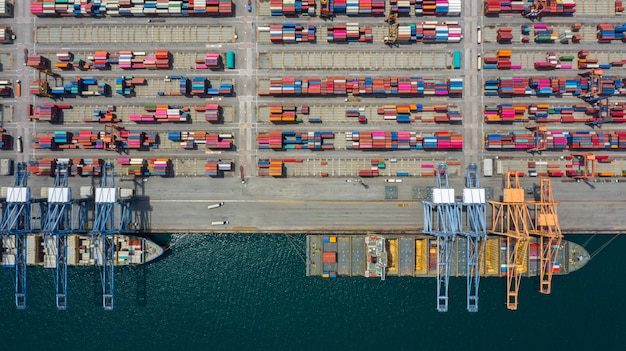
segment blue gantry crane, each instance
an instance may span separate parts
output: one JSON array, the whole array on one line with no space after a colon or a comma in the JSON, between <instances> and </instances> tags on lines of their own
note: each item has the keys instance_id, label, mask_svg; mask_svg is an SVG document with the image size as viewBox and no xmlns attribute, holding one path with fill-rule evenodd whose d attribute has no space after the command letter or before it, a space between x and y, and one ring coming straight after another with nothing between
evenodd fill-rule
<instances>
[{"instance_id":1,"label":"blue gantry crane","mask_svg":"<svg viewBox=\"0 0 626 351\"><path fill-rule=\"evenodd\" d=\"M3 262L3 265L11 266L14 265L15 269L15 304L18 309L22 309L26 308L26 285L27 235L32 229L31 225L33 205L33 201L30 197L30 189L27 184L28 172L26 163L21 162L16 165L14 186L7 188L7 195L0 225L0 234L9 241L11 240L10 236L13 236L14 242L15 255L7 255L8 262Z\"/></svg>"},{"instance_id":2,"label":"blue gantry crane","mask_svg":"<svg viewBox=\"0 0 626 351\"><path fill-rule=\"evenodd\" d=\"M95 207L93 228L91 232L92 240L95 249L94 252L96 264L101 266L101 279L103 295L103 308L106 310L112 310L114 306L114 283L115 245L115 234L132 232L132 199L123 200L118 198L118 191L114 184L114 168L112 163L107 163L104 168L101 183L101 187L95 188Z\"/></svg>"},{"instance_id":3,"label":"blue gantry crane","mask_svg":"<svg viewBox=\"0 0 626 351\"><path fill-rule=\"evenodd\" d=\"M470 312L478 312L478 300L480 276L479 267L479 256L480 252L484 252L486 243L486 207L485 189L479 187L479 181L478 166L474 163L470 163L466 170L466 183L463 193L463 206L465 209L465 229L463 233L467 239L466 257L467 297L467 310Z\"/></svg>"},{"instance_id":4,"label":"blue gantry crane","mask_svg":"<svg viewBox=\"0 0 626 351\"><path fill-rule=\"evenodd\" d=\"M424 233L436 236L437 244L437 310L445 313L448 309L448 290L451 260L454 247L454 241L461 228L461 207L459 202L455 199L454 189L449 187L448 178L448 169L446 164L440 164L437 168L437 188L432 189L432 200L427 200L423 201L424 213Z\"/></svg>"},{"instance_id":5,"label":"blue gantry crane","mask_svg":"<svg viewBox=\"0 0 626 351\"><path fill-rule=\"evenodd\" d=\"M46 211L41 232L43 236L45 253L44 266L55 269L56 303L58 309L63 310L67 308L67 240L68 234L79 232L84 229L84 224L87 220L84 206L74 206L85 201L79 201L72 200L71 191L68 185L69 169L67 165L63 163L58 163L56 167L54 187L48 188Z\"/></svg>"}]
</instances>

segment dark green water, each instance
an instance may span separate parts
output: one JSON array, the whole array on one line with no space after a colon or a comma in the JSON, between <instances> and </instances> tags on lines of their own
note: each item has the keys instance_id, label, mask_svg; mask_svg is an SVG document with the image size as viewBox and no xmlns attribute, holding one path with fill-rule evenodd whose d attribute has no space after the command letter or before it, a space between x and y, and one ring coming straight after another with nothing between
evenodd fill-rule
<instances>
[{"instance_id":1,"label":"dark green water","mask_svg":"<svg viewBox=\"0 0 626 351\"><path fill-rule=\"evenodd\" d=\"M12 269L0 270L0 350L147 350L178 349L197 350L370 350L376 348L392 350L559 350L623 350L626 321L626 269L623 265L626 239L620 237L579 272L554 278L553 294L546 296L539 294L537 280L523 279L519 310L512 312L505 309L505 280L492 278L481 280L479 313L471 314L465 310L465 279L451 279L450 310L447 314L435 311L435 281L431 279L393 278L384 281L361 278L340 278L333 280L304 276L304 236L264 235L175 235L158 238L173 242L171 254L156 262L139 268L116 269L115 310L110 312L102 311L99 275L97 268L71 268L69 279L69 310L57 311L54 304L53 271L33 267L28 273L28 309L19 312L14 306ZM609 238L595 237L587 248L592 251ZM588 236L569 237L582 244Z\"/></svg>"}]
</instances>

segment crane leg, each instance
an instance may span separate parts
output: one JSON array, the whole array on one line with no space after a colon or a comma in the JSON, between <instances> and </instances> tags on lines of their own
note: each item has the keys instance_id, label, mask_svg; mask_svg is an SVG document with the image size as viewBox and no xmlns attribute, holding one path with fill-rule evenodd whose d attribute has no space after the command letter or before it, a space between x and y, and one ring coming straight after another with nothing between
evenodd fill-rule
<instances>
[{"instance_id":1,"label":"crane leg","mask_svg":"<svg viewBox=\"0 0 626 351\"><path fill-rule=\"evenodd\" d=\"M15 282L15 304L18 309L26 309L26 234L19 233L15 235L16 243L16 249Z\"/></svg>"}]
</instances>

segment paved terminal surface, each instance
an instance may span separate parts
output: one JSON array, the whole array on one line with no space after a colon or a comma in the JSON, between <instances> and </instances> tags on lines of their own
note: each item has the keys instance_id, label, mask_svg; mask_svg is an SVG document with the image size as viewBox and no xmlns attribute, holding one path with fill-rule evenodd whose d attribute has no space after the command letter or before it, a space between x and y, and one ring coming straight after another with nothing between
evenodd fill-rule
<instances>
[{"instance_id":1,"label":"paved terminal surface","mask_svg":"<svg viewBox=\"0 0 626 351\"><path fill-rule=\"evenodd\" d=\"M145 17L65 18L38 18L29 14L29 1L18 1L10 23L17 37L15 43L0 46L1 77L22 81L22 95L0 99L2 126L14 138L23 136L23 151L1 150L0 157L29 162L43 158L98 158L114 162L117 157L148 158L167 157L172 159L173 177L128 178L116 167L116 186L136 189L136 222L144 232L354 233L373 232L420 233L423 222L422 203L428 187L435 186L435 178L423 176L424 169L448 161L452 184L461 194L465 165L488 158L503 160L502 168L528 172L528 161L556 165L565 171L567 151L554 151L532 156L522 151L504 153L483 148L484 133L523 130L524 124L488 124L483 121L483 106L506 103L519 104L546 103L562 107L582 102L573 96L553 97L524 96L511 98L484 96L483 81L504 76L577 77L578 70L535 71L532 63L545 57L546 51L557 51L557 55L574 54L583 48L604 63L625 58L622 42L603 44L595 42L595 25L601 22L620 24L625 21L612 10L612 1L579 0L575 17L553 17L541 19L561 33L574 22L583 24L581 44L521 44L500 45L495 42L495 28L511 26L519 40L519 26L534 23L516 14L482 17L482 1L465 1L461 17L416 17L413 11L399 23L458 21L464 30L461 43L383 45L387 29L382 17L334 17L336 23L356 22L372 28L373 43L326 43L326 19L303 16L292 17L270 16L268 1L253 1L252 13L245 10L247 1L235 0L235 17L188 18L163 16L149 20ZM110 70L53 70L56 76L48 78L51 85L64 85L73 77L92 77L111 85L121 74L146 78L148 85L137 87L135 97L110 96L66 97L56 100L28 95L28 83L37 78L37 70L23 65L24 49L46 56L54 63L56 50L68 50L84 60L95 51L141 50L151 54L157 49L168 49L173 55L172 70L122 70L114 64ZM554 198L561 201L559 211L561 226L566 233L615 233L625 228L626 183L616 182L626 169L624 150L599 150L615 159L614 163L598 165L599 171L616 174L587 184L553 180ZM360 101L344 101L351 96L304 97L278 97L258 95L269 86L269 79L286 76L307 77L365 77L420 76L442 81L446 78L464 78L463 97L359 97ZM58 131L103 130L101 124L81 122L95 109L100 109L114 104L126 130L157 131L161 141L158 149L122 153L98 150L58 150L34 149L32 139ZM426 136L442 130L463 134L463 151L396 150L384 152L367 152L347 149L346 131L413 131ZM141 113L146 103L165 103L193 108L211 103L221 105L224 121L215 125L205 121L202 113L193 113L188 124L138 124L128 121L128 113ZM333 131L335 150L266 150L257 148L258 131ZM408 125L385 120L374 112L385 105L408 104L447 105L462 113L462 123L434 123L428 114ZM233 82L236 91L233 96L201 97L156 96L158 91L176 90L176 82L165 79L170 75L205 76L215 87L221 82ZM166 139L167 131L205 131L233 134L234 149L226 151L204 149L184 150ZM317 27L316 43L271 44L268 33L257 30L271 24L313 22ZM269 122L269 104L311 105L311 117L322 117L322 125L305 120L298 124L282 125ZM215 71L193 69L193 62L207 53L235 51L236 69ZM29 103L38 106L44 103L71 104L60 123L32 122L28 119ZM481 57L494 56L499 49L512 49L512 63L522 65L522 69L506 71L478 69ZM299 159L303 162L285 164L285 178L259 177L258 161L274 158ZM203 167L208 157L232 161L235 169L217 178L205 177ZM378 178L358 178L358 170L366 169L372 159L384 159L387 167ZM495 199L501 194L502 176L482 177L481 183ZM52 185L52 177L29 177L34 197L39 197L39 187ZM76 196L81 185L98 185L99 178L71 177L70 181ZM346 109L362 109L370 121L366 125L344 115ZM583 124L552 123L549 130L592 130ZM453 69L451 55L456 50L463 52L462 69ZM395 179L397 172L408 172L401 183L385 183L385 179ZM625 67L612 67L606 75L624 76ZM537 179L526 177L522 182L530 192ZM606 125L602 131L625 130L620 124ZM9 186L13 178L0 176L1 186ZM207 205L221 201L226 205L208 211ZM243 167L246 184L240 182L239 166ZM227 225L210 225L218 221L228 221ZM481 42L477 26L483 28Z\"/></svg>"},{"instance_id":2,"label":"paved terminal surface","mask_svg":"<svg viewBox=\"0 0 626 351\"><path fill-rule=\"evenodd\" d=\"M175 183L168 179L151 178L147 181L138 180L134 182L116 180L116 185L125 188L134 188L138 199L135 209L135 215L143 230L154 232L222 232L249 233L378 233L382 232L419 234L423 225L423 212L421 200L415 197L416 190L434 185L431 179L409 179L395 185L398 189L398 198L391 200L385 199L385 182L381 179L363 180L363 183L349 182L344 179L273 179L253 178L242 184L237 177L221 179L219 183L200 177L179 178ZM553 183L555 199L561 202L559 209L559 219L565 233L619 233L626 225L626 217L619 215L626 206L626 183L562 183L557 181ZM494 197L500 197L501 182L499 178L489 181L483 181L482 186L493 189ZM521 183L528 191L532 190L538 179L527 178ZM41 178L31 177L31 186L36 197ZM463 185L459 178L450 182L459 195ZM224 201L223 207L210 209L206 206ZM227 225L212 226L210 222L229 221ZM83 178L72 185L86 185ZM47 179L47 186L51 186L51 179ZM78 189L74 189L74 194L78 194Z\"/></svg>"}]
</instances>

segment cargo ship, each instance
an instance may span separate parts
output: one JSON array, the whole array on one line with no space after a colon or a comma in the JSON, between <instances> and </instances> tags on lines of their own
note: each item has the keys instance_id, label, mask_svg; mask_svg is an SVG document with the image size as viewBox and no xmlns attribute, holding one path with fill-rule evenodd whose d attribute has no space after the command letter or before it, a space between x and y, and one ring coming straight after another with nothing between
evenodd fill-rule
<instances>
[{"instance_id":1,"label":"cargo ship","mask_svg":"<svg viewBox=\"0 0 626 351\"><path fill-rule=\"evenodd\" d=\"M153 261L164 253L165 248L146 238L130 235L119 235L114 235L114 265L119 266L140 265ZM67 236L67 253L66 257L68 266L79 266L102 265L103 261L102 251L92 239L91 235L71 234ZM27 266L41 266L45 268L56 268L56 256L57 248L55 236L48 237L41 234L28 234L26 244L27 248L26 259ZM14 267L16 260L15 235L4 235L1 241L2 267Z\"/></svg>"},{"instance_id":2,"label":"cargo ship","mask_svg":"<svg viewBox=\"0 0 626 351\"><path fill-rule=\"evenodd\" d=\"M388 276L437 277L437 241L435 237L424 235L384 235L348 235L332 236L308 235L306 239L306 253L307 257L306 276L321 276L325 278L332 278L340 276L360 276L384 279ZM497 236L488 236L484 247L479 254L479 269L482 277L506 277L506 259L508 250L506 238ZM558 275L568 274L582 268L590 259L590 255L582 246L570 241L562 240L557 251L557 258L553 268L553 274ZM525 252L519 265L524 277L539 276L541 248L537 238L532 238L522 248ZM465 276L467 272L466 258L467 238L458 235L454 241L452 259L450 266L450 276Z\"/></svg>"}]
</instances>

